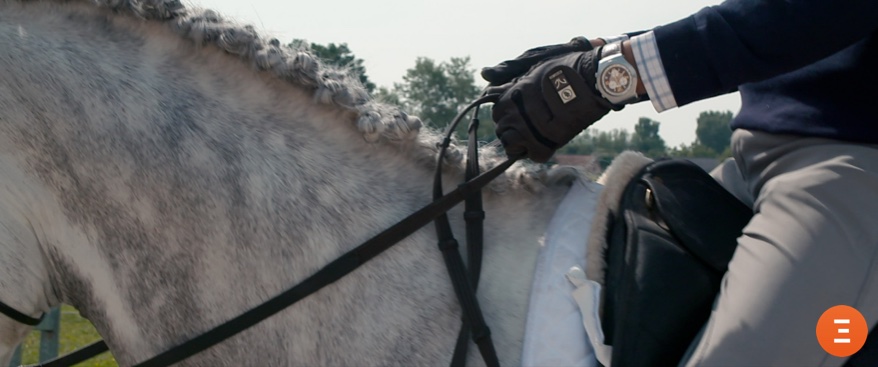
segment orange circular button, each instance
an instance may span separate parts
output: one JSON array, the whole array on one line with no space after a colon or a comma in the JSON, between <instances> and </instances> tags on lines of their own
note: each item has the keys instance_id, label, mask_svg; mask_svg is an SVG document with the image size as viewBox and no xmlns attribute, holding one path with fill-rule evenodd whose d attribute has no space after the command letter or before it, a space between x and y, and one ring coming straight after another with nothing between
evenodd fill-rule
<instances>
[{"instance_id":1,"label":"orange circular button","mask_svg":"<svg viewBox=\"0 0 878 367\"><path fill-rule=\"evenodd\" d=\"M837 357L847 357L852 355L861 349L865 343L868 332L868 326L864 317L861 313L852 307L844 305L838 305L828 309L822 314L817 323L816 330L817 339L822 348L828 353Z\"/></svg>"}]
</instances>

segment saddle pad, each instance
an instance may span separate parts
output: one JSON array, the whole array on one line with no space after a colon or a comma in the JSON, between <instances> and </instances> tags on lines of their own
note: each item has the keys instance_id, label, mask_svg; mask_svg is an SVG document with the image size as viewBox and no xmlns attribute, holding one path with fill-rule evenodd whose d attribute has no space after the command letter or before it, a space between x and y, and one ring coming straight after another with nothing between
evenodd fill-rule
<instances>
[{"instance_id":1,"label":"saddle pad","mask_svg":"<svg viewBox=\"0 0 878 367\"><path fill-rule=\"evenodd\" d=\"M588 340L580 311L572 295L575 287L566 277L567 272L574 266L585 267L586 241L602 186L596 183L579 180L573 184L551 219L542 247L538 256L531 292L522 353L522 366L576 366L599 367L594 350Z\"/></svg>"}]
</instances>

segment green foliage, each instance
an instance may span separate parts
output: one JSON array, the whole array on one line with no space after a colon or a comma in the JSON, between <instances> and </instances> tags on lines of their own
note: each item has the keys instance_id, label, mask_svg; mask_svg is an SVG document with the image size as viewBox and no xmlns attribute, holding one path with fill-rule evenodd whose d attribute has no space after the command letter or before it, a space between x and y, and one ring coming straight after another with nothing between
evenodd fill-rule
<instances>
[{"instance_id":1,"label":"green foliage","mask_svg":"<svg viewBox=\"0 0 878 367\"><path fill-rule=\"evenodd\" d=\"M693 142L691 145L682 144L678 147L674 148L669 151L669 155L675 157L695 158L696 157L708 158L713 157L718 157L717 153L711 148L696 142Z\"/></svg>"},{"instance_id":2,"label":"green foliage","mask_svg":"<svg viewBox=\"0 0 878 367\"><path fill-rule=\"evenodd\" d=\"M723 112L715 111L706 111L701 113L697 119L696 141L688 145L684 144L674 148L670 149L669 154L676 157L697 157L716 158L721 160L731 156L730 141L732 131L729 126L729 124L733 117L732 112L728 111Z\"/></svg>"},{"instance_id":3,"label":"green foliage","mask_svg":"<svg viewBox=\"0 0 878 367\"><path fill-rule=\"evenodd\" d=\"M573 139L567 144L559 149L557 153L562 154L589 155L593 154L596 148L593 142L593 134L595 130L585 130Z\"/></svg>"},{"instance_id":4,"label":"green foliage","mask_svg":"<svg viewBox=\"0 0 878 367\"><path fill-rule=\"evenodd\" d=\"M667 155L667 148L664 140L659 135L659 131L660 123L645 117L641 117L635 127L635 131L631 138L630 149L638 151L649 157L660 157Z\"/></svg>"},{"instance_id":5,"label":"green foliage","mask_svg":"<svg viewBox=\"0 0 878 367\"><path fill-rule=\"evenodd\" d=\"M63 355L85 346L101 338L100 337L89 321L81 317L74 307L63 305L61 310L60 343L59 355ZM34 364L38 362L39 344L39 332L33 331L28 336L22 344L22 364ZM113 367L118 366L111 354L107 352L92 359L77 365L79 367Z\"/></svg>"},{"instance_id":6,"label":"green foliage","mask_svg":"<svg viewBox=\"0 0 878 367\"><path fill-rule=\"evenodd\" d=\"M616 129L608 131L602 131L594 129L587 129L581 133L570 142L558 151L561 154L592 155L594 156L602 168L606 168L614 157L631 146L631 136L626 129Z\"/></svg>"},{"instance_id":7,"label":"green foliage","mask_svg":"<svg viewBox=\"0 0 878 367\"><path fill-rule=\"evenodd\" d=\"M623 129L616 129L608 131L602 131L594 129L587 129L558 151L562 154L597 155L600 162L604 160L600 157L613 157L625 150L637 150L650 157L658 157L668 155L664 140L659 135L659 129L660 123L647 118L640 118L633 134Z\"/></svg>"},{"instance_id":8,"label":"green foliage","mask_svg":"<svg viewBox=\"0 0 878 367\"><path fill-rule=\"evenodd\" d=\"M373 98L377 101L402 107L403 106L401 98L398 93L394 90L384 87L379 87L375 93L373 94Z\"/></svg>"},{"instance_id":9,"label":"green foliage","mask_svg":"<svg viewBox=\"0 0 878 367\"><path fill-rule=\"evenodd\" d=\"M294 39L288 46L295 48L308 48L319 58L328 64L346 68L351 71L351 75L358 77L363 86L371 93L375 90L376 85L369 80L366 71L363 60L356 57L349 48L346 43L337 44L331 43L324 45L313 43L308 44L306 40Z\"/></svg>"},{"instance_id":10,"label":"green foliage","mask_svg":"<svg viewBox=\"0 0 878 367\"><path fill-rule=\"evenodd\" d=\"M732 112L728 111L723 112L715 111L706 111L701 113L697 119L697 130L696 128L697 143L710 149L714 152L712 156L717 156L730 146L731 131L729 124L733 117Z\"/></svg>"},{"instance_id":11,"label":"green foliage","mask_svg":"<svg viewBox=\"0 0 878 367\"><path fill-rule=\"evenodd\" d=\"M476 86L474 76L475 70L469 66L470 58L466 57L453 57L448 61L438 63L430 58L420 57L416 59L414 67L408 69L403 77L403 82L395 84L392 92L379 90L379 95L390 101L397 100L406 110L419 117L427 124L437 129L444 130L461 109L480 96L480 88ZM494 131L489 108L483 108L479 115L481 122L479 132L480 140L494 140ZM458 137L465 137L468 119L460 124L456 130Z\"/></svg>"},{"instance_id":12,"label":"green foliage","mask_svg":"<svg viewBox=\"0 0 878 367\"><path fill-rule=\"evenodd\" d=\"M612 154L614 155L622 152L630 147L630 134L627 130L621 129L615 129L608 132L602 131L595 131L593 142L596 153L603 154Z\"/></svg>"}]
</instances>

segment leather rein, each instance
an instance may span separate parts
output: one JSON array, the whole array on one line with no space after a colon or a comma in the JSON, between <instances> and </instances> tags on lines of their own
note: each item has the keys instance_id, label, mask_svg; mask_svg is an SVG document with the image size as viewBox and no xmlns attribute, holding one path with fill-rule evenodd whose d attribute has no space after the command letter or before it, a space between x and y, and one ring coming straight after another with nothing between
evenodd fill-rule
<instances>
[{"instance_id":1,"label":"leather rein","mask_svg":"<svg viewBox=\"0 0 878 367\"><path fill-rule=\"evenodd\" d=\"M209 348L272 316L348 274L432 221L435 223L439 248L443 256L454 290L462 309L462 322L451 363L452 367L464 367L470 338L476 343L487 367L499 367L499 360L475 294L480 275L483 246L483 223L485 215L483 211L481 189L522 157L512 157L484 173L480 173L478 161L478 146L477 135L479 106L496 101L499 95L486 95L474 101L466 107L452 120L441 143L435 171L432 202L331 262L295 286L236 317L145 361L138 363L134 367L155 367L172 365ZM442 164L453 134L460 121L470 110L474 111L468 129L468 149L465 176L465 182L443 196L442 179ZM40 364L26 366L62 367L80 363L108 350L106 343L100 340L75 351ZM467 253L468 265L464 264L446 212L462 201L465 201L464 215L466 226ZM0 312L18 322L34 326L43 318L33 318L1 302Z\"/></svg>"}]
</instances>

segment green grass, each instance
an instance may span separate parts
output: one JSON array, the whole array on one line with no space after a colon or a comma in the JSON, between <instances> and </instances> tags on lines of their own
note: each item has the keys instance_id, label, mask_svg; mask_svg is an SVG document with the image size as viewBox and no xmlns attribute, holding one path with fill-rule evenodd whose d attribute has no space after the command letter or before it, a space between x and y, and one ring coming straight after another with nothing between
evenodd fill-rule
<instances>
[{"instance_id":1,"label":"green grass","mask_svg":"<svg viewBox=\"0 0 878 367\"><path fill-rule=\"evenodd\" d=\"M76 309L67 305L63 305L61 309L60 344L59 356L65 354L94 342L100 338L98 334L89 321L81 317ZM33 330L23 343L22 358L22 364L33 364L38 362L39 344L39 332ZM94 358L75 366L82 367L114 367L118 365L110 353L106 352Z\"/></svg>"}]
</instances>

